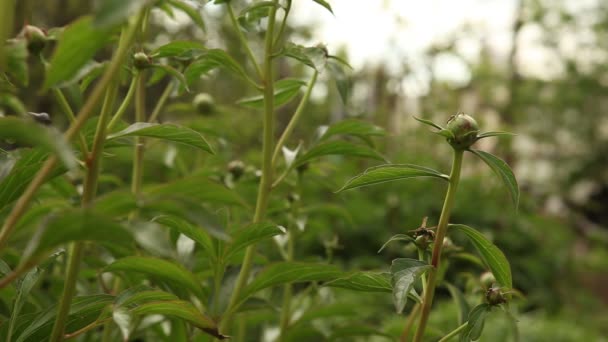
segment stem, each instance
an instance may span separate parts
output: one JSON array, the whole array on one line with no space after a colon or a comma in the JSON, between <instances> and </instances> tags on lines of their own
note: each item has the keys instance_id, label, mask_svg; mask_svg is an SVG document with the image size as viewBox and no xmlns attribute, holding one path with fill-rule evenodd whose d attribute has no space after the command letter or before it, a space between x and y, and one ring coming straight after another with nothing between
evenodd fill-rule
<instances>
[{"instance_id":1,"label":"stem","mask_svg":"<svg viewBox=\"0 0 608 342\"><path fill-rule=\"evenodd\" d=\"M451 210L454 204L456 192L460 178L461 165L462 165L463 150L458 150L454 149L454 154L448 189L446 195L436 232L433 248L431 262L432 267L429 271L427 286L422 304L422 308L420 320L414 340L416 342L420 342L424 334L435 292L437 277L437 273L443 245L443 241L446 234Z\"/></svg>"},{"instance_id":2,"label":"stem","mask_svg":"<svg viewBox=\"0 0 608 342\"><path fill-rule=\"evenodd\" d=\"M263 157L262 174L259 186L253 223L259 223L264 219L267 207L269 194L271 190L273 173L272 166L272 157L274 141L274 86L272 57L274 29L276 13L276 6L272 6L270 10L268 22L268 26L265 39L263 85L264 83L264 102L265 108L263 122ZM255 245L250 245L246 250L241 269L227 309L220 325L220 331L225 331L228 327L231 321L231 317L240 303L240 295L248 280L255 250Z\"/></svg>"},{"instance_id":3,"label":"stem","mask_svg":"<svg viewBox=\"0 0 608 342\"><path fill-rule=\"evenodd\" d=\"M287 329L288 328L291 316L291 303L293 292L293 288L291 282L284 285L283 303L282 307L280 325L280 330L279 341L284 341L286 337ZM286 261L290 262L293 261L294 255L294 247L295 243L294 234L294 228L296 227L291 227L288 235L287 256Z\"/></svg>"},{"instance_id":4,"label":"stem","mask_svg":"<svg viewBox=\"0 0 608 342\"><path fill-rule=\"evenodd\" d=\"M298 121L302 114L307 103L315 83L316 83L318 72L319 71L315 70L312 77L307 86L306 91L299 104L295 112L287 126L283 132L276 145L273 155L272 160L272 164L275 165L281 150L287 140L293 131Z\"/></svg>"},{"instance_id":5,"label":"stem","mask_svg":"<svg viewBox=\"0 0 608 342\"><path fill-rule=\"evenodd\" d=\"M118 109L110 121L107 127L107 131L111 131L115 124L119 121L129 105L132 100L134 94L138 79L140 78L140 73L136 72L130 83L129 88L126 95Z\"/></svg>"},{"instance_id":6,"label":"stem","mask_svg":"<svg viewBox=\"0 0 608 342\"><path fill-rule=\"evenodd\" d=\"M7 66L5 52L5 41L12 35L13 29L13 21L15 13L15 8L16 0L0 0L0 63L0 71L4 72Z\"/></svg>"},{"instance_id":7,"label":"stem","mask_svg":"<svg viewBox=\"0 0 608 342\"><path fill-rule=\"evenodd\" d=\"M148 120L148 122L155 122L157 119L169 96L173 90L174 84L174 82L169 82L161 95L150 116Z\"/></svg>"},{"instance_id":8,"label":"stem","mask_svg":"<svg viewBox=\"0 0 608 342\"><path fill-rule=\"evenodd\" d=\"M140 194L143 175L143 168L144 146L145 142L142 137L136 137L135 139L134 160L132 172L132 178L131 191L137 198ZM135 122L145 122L145 78L141 74L138 78L137 83L135 99Z\"/></svg>"},{"instance_id":9,"label":"stem","mask_svg":"<svg viewBox=\"0 0 608 342\"><path fill-rule=\"evenodd\" d=\"M77 134L93 112L111 81L115 78L122 64L126 57L142 17L139 15L134 23L130 23L123 33L123 38L106 71L77 115L76 120L68 129L64 134L65 139L69 141ZM34 196L41 185L45 183L47 177L50 175L58 161L57 156L51 156L43 165L41 169L32 180L17 201L5 221L0 232L0 251L4 248L17 222L25 212Z\"/></svg>"},{"instance_id":10,"label":"stem","mask_svg":"<svg viewBox=\"0 0 608 342\"><path fill-rule=\"evenodd\" d=\"M287 2L287 6L288 7L284 8L284 15L282 20L281 25L274 41L274 45L276 45L279 43L282 36L284 32L286 26L287 18L289 14L291 7L292 3L293 2L289 1Z\"/></svg>"},{"instance_id":11,"label":"stem","mask_svg":"<svg viewBox=\"0 0 608 342\"><path fill-rule=\"evenodd\" d=\"M468 322L465 322L457 328L446 335L437 342L445 342L459 334L462 330L466 328L468 324Z\"/></svg>"},{"instance_id":12,"label":"stem","mask_svg":"<svg viewBox=\"0 0 608 342\"><path fill-rule=\"evenodd\" d=\"M66 115L72 125L76 120L75 116L71 107L63 93L59 88L53 87L52 92L58 104ZM79 141L83 157L88 154L88 149L86 140L83 134L79 132Z\"/></svg>"},{"instance_id":13,"label":"stem","mask_svg":"<svg viewBox=\"0 0 608 342\"><path fill-rule=\"evenodd\" d=\"M400 341L403 342L407 341L407 339L410 333L411 328L418 315L420 311L421 305L420 303L416 303L409 315L405 325L404 329L400 338Z\"/></svg>"},{"instance_id":14,"label":"stem","mask_svg":"<svg viewBox=\"0 0 608 342\"><path fill-rule=\"evenodd\" d=\"M247 40L242 31L236 19L231 3L227 1L227 8L230 19L233 26L236 32L241 44L245 47L246 52L252 63L255 69L257 74L260 79L264 79L264 75L262 70L257 62L255 57L249 45ZM271 12L276 14L276 6L272 6ZM269 30L270 28L270 24L274 26L274 22L271 24L269 20ZM274 14L272 16L274 20ZM270 15L269 18L270 21Z\"/></svg>"},{"instance_id":15,"label":"stem","mask_svg":"<svg viewBox=\"0 0 608 342\"><path fill-rule=\"evenodd\" d=\"M425 261L424 250L421 248L417 248L418 254L418 259L421 261ZM426 293L427 289L427 282L425 277L421 277L423 293Z\"/></svg>"}]
</instances>

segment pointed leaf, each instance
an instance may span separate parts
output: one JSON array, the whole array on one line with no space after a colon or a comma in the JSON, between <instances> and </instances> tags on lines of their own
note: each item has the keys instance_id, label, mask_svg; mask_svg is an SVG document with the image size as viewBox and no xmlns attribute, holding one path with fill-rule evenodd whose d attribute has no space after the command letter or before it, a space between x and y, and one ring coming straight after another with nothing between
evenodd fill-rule
<instances>
[{"instance_id":1,"label":"pointed leaf","mask_svg":"<svg viewBox=\"0 0 608 342\"><path fill-rule=\"evenodd\" d=\"M334 124L328 127L319 140L324 140L332 136L339 135L350 135L365 138L372 136L382 136L386 135L386 131L382 128L374 125L370 123L359 120L351 119L347 119Z\"/></svg>"},{"instance_id":2,"label":"pointed leaf","mask_svg":"<svg viewBox=\"0 0 608 342\"><path fill-rule=\"evenodd\" d=\"M294 167L300 166L310 161L323 156L334 155L339 155L354 156L374 159L379 160L386 160L378 152L366 146L356 145L343 141L330 141L328 142L321 143L313 147L307 152L304 154L299 156L294 163Z\"/></svg>"},{"instance_id":3,"label":"pointed leaf","mask_svg":"<svg viewBox=\"0 0 608 342\"><path fill-rule=\"evenodd\" d=\"M226 187L222 184L210 181L199 175L176 180L172 182L148 187L144 189L144 193L151 199L161 199L180 198L193 199L200 202L206 202L219 204L236 205L244 206L245 202L236 192Z\"/></svg>"},{"instance_id":4,"label":"pointed leaf","mask_svg":"<svg viewBox=\"0 0 608 342\"><path fill-rule=\"evenodd\" d=\"M263 269L249 285L242 291L240 302L242 302L250 296L261 290L266 288L289 283L317 281L326 281L335 279L343 273L336 267L331 265L293 262L284 262L270 265Z\"/></svg>"},{"instance_id":5,"label":"pointed leaf","mask_svg":"<svg viewBox=\"0 0 608 342\"><path fill-rule=\"evenodd\" d=\"M515 136L516 134L508 132L498 131L494 131L490 132L485 132L478 135L477 136L477 140L489 137L499 136L497 137L504 136Z\"/></svg>"},{"instance_id":6,"label":"pointed leaf","mask_svg":"<svg viewBox=\"0 0 608 342\"><path fill-rule=\"evenodd\" d=\"M333 14L333 11L330 5L327 1L323 0L312 0L316 3L322 6L327 9L327 10Z\"/></svg>"},{"instance_id":7,"label":"pointed leaf","mask_svg":"<svg viewBox=\"0 0 608 342\"><path fill-rule=\"evenodd\" d=\"M153 221L166 226L188 237L198 243L205 251L209 257L215 260L216 258L216 253L214 245L211 239L207 233L205 233L203 229L195 225L180 217L169 215L162 215L154 218Z\"/></svg>"},{"instance_id":8,"label":"pointed leaf","mask_svg":"<svg viewBox=\"0 0 608 342\"><path fill-rule=\"evenodd\" d=\"M8 324L7 341L11 341L14 327L23 306L26 302L32 289L37 282L44 271L36 266L35 268L26 273L22 279L16 283L17 292L14 300L10 318Z\"/></svg>"},{"instance_id":9,"label":"pointed leaf","mask_svg":"<svg viewBox=\"0 0 608 342\"><path fill-rule=\"evenodd\" d=\"M152 2L151 0L131 0L127 1L121 0L105 0L98 3L99 5L95 12L94 25L101 28L111 27L123 23L131 16L137 13L145 6Z\"/></svg>"},{"instance_id":10,"label":"pointed leaf","mask_svg":"<svg viewBox=\"0 0 608 342\"><path fill-rule=\"evenodd\" d=\"M189 84L191 84L203 75L216 68L223 68L244 79L249 79L243 68L229 55L224 50L218 49L209 49L200 58L189 65L184 72L184 74Z\"/></svg>"},{"instance_id":11,"label":"pointed leaf","mask_svg":"<svg viewBox=\"0 0 608 342\"><path fill-rule=\"evenodd\" d=\"M328 69L330 72L335 82L336 87L340 95L343 104L347 103L350 97L352 92L353 84L352 78L348 69L344 64L337 62L332 58L327 64Z\"/></svg>"},{"instance_id":12,"label":"pointed leaf","mask_svg":"<svg viewBox=\"0 0 608 342\"><path fill-rule=\"evenodd\" d=\"M325 286L335 287L348 289L356 291L369 292L392 292L391 277L390 273L382 272L384 273L372 272L355 272L348 275L325 283Z\"/></svg>"},{"instance_id":13,"label":"pointed leaf","mask_svg":"<svg viewBox=\"0 0 608 342\"><path fill-rule=\"evenodd\" d=\"M325 47L321 46L307 47L289 42L287 42L284 46L280 54L287 57L293 58L310 67L316 70L321 71L323 70L327 62L327 51Z\"/></svg>"},{"instance_id":14,"label":"pointed leaf","mask_svg":"<svg viewBox=\"0 0 608 342\"><path fill-rule=\"evenodd\" d=\"M350 179L338 192L365 186L403 179L418 177L432 177L441 179L449 182L449 176L429 168L411 164L387 164L369 168L363 173Z\"/></svg>"},{"instance_id":15,"label":"pointed leaf","mask_svg":"<svg viewBox=\"0 0 608 342\"><path fill-rule=\"evenodd\" d=\"M168 57L190 59L194 57L197 57L204 53L206 47L199 43L194 41L173 41L161 46L151 53L152 58L164 58Z\"/></svg>"},{"instance_id":16,"label":"pointed leaf","mask_svg":"<svg viewBox=\"0 0 608 342\"><path fill-rule=\"evenodd\" d=\"M187 3L182 0L167 0L167 3L186 14L198 27L204 31L206 30L206 26L202 16L199 9L191 6Z\"/></svg>"},{"instance_id":17,"label":"pointed leaf","mask_svg":"<svg viewBox=\"0 0 608 342\"><path fill-rule=\"evenodd\" d=\"M252 245L264 240L280 234L286 234L286 229L275 224L262 222L262 223L253 224L238 231L233 234L235 236L232 242L227 247L225 251L224 259L229 260L240 251L244 249L248 246Z\"/></svg>"},{"instance_id":18,"label":"pointed leaf","mask_svg":"<svg viewBox=\"0 0 608 342\"><path fill-rule=\"evenodd\" d=\"M306 85L306 83L300 80L294 79L283 79L276 82L274 90L274 103L277 107L287 103L292 99L299 93L302 86ZM262 94L255 96L244 98L237 101L237 103L247 107L258 109L263 108L264 102L264 98Z\"/></svg>"},{"instance_id":19,"label":"pointed leaf","mask_svg":"<svg viewBox=\"0 0 608 342\"><path fill-rule=\"evenodd\" d=\"M69 80L92 58L99 49L109 42L112 36L108 31L96 28L93 25L91 17L84 17L69 25L63 32L53 55L51 58L49 67L46 74L45 88L50 88L61 82Z\"/></svg>"},{"instance_id":20,"label":"pointed leaf","mask_svg":"<svg viewBox=\"0 0 608 342\"><path fill-rule=\"evenodd\" d=\"M157 138L174 142L198 148L213 154L215 153L209 144L201 134L189 128L175 125L173 124L159 124L138 122L131 125L123 130L108 136L107 140L111 140L122 137L131 136L139 136Z\"/></svg>"},{"instance_id":21,"label":"pointed leaf","mask_svg":"<svg viewBox=\"0 0 608 342\"><path fill-rule=\"evenodd\" d=\"M476 248L485 264L489 267L497 281L500 285L509 289L513 288L512 281L511 268L508 260L500 249L491 242L482 234L478 231L468 226L460 224L450 224L449 228L453 230L455 229L465 234Z\"/></svg>"},{"instance_id":22,"label":"pointed leaf","mask_svg":"<svg viewBox=\"0 0 608 342\"><path fill-rule=\"evenodd\" d=\"M462 342L476 341L480 337L484 327L485 319L491 308L489 304L484 303L477 306L469 313L467 322L469 323L460 334L460 338L459 341Z\"/></svg>"},{"instance_id":23,"label":"pointed leaf","mask_svg":"<svg viewBox=\"0 0 608 342\"><path fill-rule=\"evenodd\" d=\"M439 131L443 131L444 129L444 128L432 122L432 121L420 118L414 116L414 119L422 123L426 124L435 128L439 130Z\"/></svg>"},{"instance_id":24,"label":"pointed leaf","mask_svg":"<svg viewBox=\"0 0 608 342\"><path fill-rule=\"evenodd\" d=\"M431 269L432 266L421 261L414 259L401 258L393 260L390 271L392 276L391 280L393 287L393 300L397 312L401 314L405 307L408 295L413 288L414 284L422 274Z\"/></svg>"},{"instance_id":25,"label":"pointed leaf","mask_svg":"<svg viewBox=\"0 0 608 342\"><path fill-rule=\"evenodd\" d=\"M520 195L518 184L516 179L512 171L506 162L491 154L483 151L477 150L469 150L476 155L486 163L501 179L503 183L507 188L516 209L517 209Z\"/></svg>"},{"instance_id":26,"label":"pointed leaf","mask_svg":"<svg viewBox=\"0 0 608 342\"><path fill-rule=\"evenodd\" d=\"M118 272L118 271L142 273L179 287L188 289L201 298L203 294L201 285L197 278L189 271L182 266L160 258L139 256L129 256L115 261L104 268L104 272Z\"/></svg>"},{"instance_id":27,"label":"pointed leaf","mask_svg":"<svg viewBox=\"0 0 608 342\"><path fill-rule=\"evenodd\" d=\"M397 241L402 241L415 242L415 240L412 236L404 234L397 234L393 236L383 244L377 253L379 253L385 248L392 242Z\"/></svg>"}]
</instances>

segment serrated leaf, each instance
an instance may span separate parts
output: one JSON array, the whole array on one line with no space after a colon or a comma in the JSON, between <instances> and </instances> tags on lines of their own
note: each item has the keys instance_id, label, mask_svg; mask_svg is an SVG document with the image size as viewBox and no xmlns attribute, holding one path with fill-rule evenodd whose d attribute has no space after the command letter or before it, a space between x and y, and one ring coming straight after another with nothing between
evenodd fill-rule
<instances>
[{"instance_id":1,"label":"serrated leaf","mask_svg":"<svg viewBox=\"0 0 608 342\"><path fill-rule=\"evenodd\" d=\"M517 181L513 172L506 162L495 156L489 153L483 151L477 150L469 150L474 154L484 161L500 178L503 183L507 188L516 210L518 206L520 193Z\"/></svg>"},{"instance_id":2,"label":"serrated leaf","mask_svg":"<svg viewBox=\"0 0 608 342\"><path fill-rule=\"evenodd\" d=\"M449 224L448 228L457 230L465 234L476 248L485 264L489 267L497 281L502 286L511 289L512 287L512 278L510 265L508 260L500 249L491 242L482 234L478 231L468 226L460 224Z\"/></svg>"},{"instance_id":3,"label":"serrated leaf","mask_svg":"<svg viewBox=\"0 0 608 342\"><path fill-rule=\"evenodd\" d=\"M68 242L75 241L94 241L100 243L104 243L115 244L123 246L129 246L133 241L131 234L121 225L108 217L100 215L90 210L82 209L71 209L51 214L47 222L39 229L31 240L26 250L24 259L35 259Z\"/></svg>"},{"instance_id":4,"label":"serrated leaf","mask_svg":"<svg viewBox=\"0 0 608 342\"><path fill-rule=\"evenodd\" d=\"M247 74L238 62L237 62L223 50L219 49L209 49L197 60L191 63L184 72L184 74L187 80L188 84L191 84L203 75L216 68L223 68L244 79L248 78Z\"/></svg>"},{"instance_id":5,"label":"serrated leaf","mask_svg":"<svg viewBox=\"0 0 608 342\"><path fill-rule=\"evenodd\" d=\"M343 288L356 291L369 292L392 292L391 277L390 273L384 272L355 272L346 276L327 282L324 286Z\"/></svg>"},{"instance_id":6,"label":"serrated leaf","mask_svg":"<svg viewBox=\"0 0 608 342\"><path fill-rule=\"evenodd\" d=\"M479 305L472 309L468 316L467 325L461 333L459 341L462 342L476 341L480 337L484 327L485 319L491 308L489 304L484 303Z\"/></svg>"},{"instance_id":7,"label":"serrated leaf","mask_svg":"<svg viewBox=\"0 0 608 342\"><path fill-rule=\"evenodd\" d=\"M53 128L44 126L33 121L14 117L4 117L0 119L0 137L11 140L15 143L24 146L38 146L56 154L65 165L69 168L74 168L77 164L76 158L68 142L62 137L60 133Z\"/></svg>"},{"instance_id":8,"label":"serrated leaf","mask_svg":"<svg viewBox=\"0 0 608 342\"><path fill-rule=\"evenodd\" d=\"M328 57L325 48L321 46L307 47L289 42L287 42L284 46L279 55L281 55L295 59L308 66L318 71L322 71L326 67Z\"/></svg>"},{"instance_id":9,"label":"serrated leaf","mask_svg":"<svg viewBox=\"0 0 608 342\"><path fill-rule=\"evenodd\" d=\"M214 245L210 237L203 230L203 229L180 217L169 215L162 215L154 218L153 221L168 227L190 238L199 244L207 254L213 261L217 258Z\"/></svg>"},{"instance_id":10,"label":"serrated leaf","mask_svg":"<svg viewBox=\"0 0 608 342\"><path fill-rule=\"evenodd\" d=\"M151 57L156 58L166 58L168 57L189 59L200 56L206 49L206 47L199 43L194 41L173 41L161 46L151 53Z\"/></svg>"},{"instance_id":11,"label":"serrated leaf","mask_svg":"<svg viewBox=\"0 0 608 342\"><path fill-rule=\"evenodd\" d=\"M167 0L167 3L186 14L198 27L204 31L206 30L206 26L203 18L199 10L189 5L181 0Z\"/></svg>"},{"instance_id":12,"label":"serrated leaf","mask_svg":"<svg viewBox=\"0 0 608 342\"><path fill-rule=\"evenodd\" d=\"M293 79L284 79L276 82L274 90L274 104L278 107L288 102L292 99L299 93L301 88L307 84L301 80ZM237 103L247 107L258 109L263 108L264 104L264 97L260 95L244 98L237 101Z\"/></svg>"},{"instance_id":13,"label":"serrated leaf","mask_svg":"<svg viewBox=\"0 0 608 342\"><path fill-rule=\"evenodd\" d=\"M46 74L45 88L50 88L61 82L69 80L74 77L79 70L93 57L98 50L108 43L112 36L107 30L95 28L91 17L83 17L70 25L66 28L62 35L51 59L49 67Z\"/></svg>"},{"instance_id":14,"label":"serrated leaf","mask_svg":"<svg viewBox=\"0 0 608 342\"><path fill-rule=\"evenodd\" d=\"M339 192L360 187L392 181L403 179L419 177L432 177L441 179L449 182L449 176L446 175L432 169L412 164L386 164L367 169L364 173L354 177L345 183L346 184L336 192Z\"/></svg>"},{"instance_id":15,"label":"serrated leaf","mask_svg":"<svg viewBox=\"0 0 608 342\"><path fill-rule=\"evenodd\" d=\"M414 119L420 122L433 127L439 130L439 131L443 131L444 129L444 128L432 122L432 121L420 118L414 116Z\"/></svg>"},{"instance_id":16,"label":"serrated leaf","mask_svg":"<svg viewBox=\"0 0 608 342\"><path fill-rule=\"evenodd\" d=\"M382 128L366 122L359 120L351 119L347 119L334 124L328 127L323 134L319 140L325 140L332 136L339 135L350 135L365 138L373 136L382 136L386 135L386 131Z\"/></svg>"},{"instance_id":17,"label":"serrated leaf","mask_svg":"<svg viewBox=\"0 0 608 342\"><path fill-rule=\"evenodd\" d=\"M333 11L330 5L327 1L323 0L312 0L316 3L322 6L327 9L327 10L333 14Z\"/></svg>"},{"instance_id":18,"label":"serrated leaf","mask_svg":"<svg viewBox=\"0 0 608 342\"><path fill-rule=\"evenodd\" d=\"M148 0L131 0L127 1L123 0L106 0L96 3L100 5L95 10L94 25L101 28L106 28L115 26L123 23L131 16L138 12L147 5L154 1Z\"/></svg>"},{"instance_id":19,"label":"serrated leaf","mask_svg":"<svg viewBox=\"0 0 608 342\"><path fill-rule=\"evenodd\" d=\"M296 262L283 262L270 265L263 269L248 286L247 285L241 294L240 301L241 302L262 289L288 283L292 283L316 281L326 281L338 278L342 273L337 267L325 264L302 263Z\"/></svg>"},{"instance_id":20,"label":"serrated leaf","mask_svg":"<svg viewBox=\"0 0 608 342\"><path fill-rule=\"evenodd\" d=\"M246 248L246 247L257 243L266 239L269 239L277 235L286 233L285 228L271 223L263 222L259 223L253 224L234 233L234 237L231 243L226 247L224 257L225 260L229 260L239 252Z\"/></svg>"},{"instance_id":21,"label":"serrated leaf","mask_svg":"<svg viewBox=\"0 0 608 342\"><path fill-rule=\"evenodd\" d=\"M390 271L391 275L391 282L393 286L393 300L397 313L402 313L407 302L407 298L415 283L422 274L431 269L432 266L420 260L403 258L393 260Z\"/></svg>"},{"instance_id":22,"label":"serrated leaf","mask_svg":"<svg viewBox=\"0 0 608 342\"><path fill-rule=\"evenodd\" d=\"M477 135L477 140L489 137L493 137L498 136L496 137L505 136L515 136L516 134L508 132L498 131L492 131L490 132L485 132Z\"/></svg>"},{"instance_id":23,"label":"serrated leaf","mask_svg":"<svg viewBox=\"0 0 608 342\"><path fill-rule=\"evenodd\" d=\"M297 167L317 158L330 155L338 155L353 156L381 160L385 161L385 158L376 151L366 146L357 145L342 141L330 141L328 142L324 142L314 146L310 150L296 158L294 163L294 167Z\"/></svg>"},{"instance_id":24,"label":"serrated leaf","mask_svg":"<svg viewBox=\"0 0 608 342\"><path fill-rule=\"evenodd\" d=\"M411 236L404 234L397 234L388 239L381 247L378 251L377 253L379 253L387 247L391 242L398 241L402 241L415 242L415 239Z\"/></svg>"},{"instance_id":25,"label":"serrated leaf","mask_svg":"<svg viewBox=\"0 0 608 342\"><path fill-rule=\"evenodd\" d=\"M189 271L182 266L166 260L154 257L140 256L130 256L116 260L104 268L104 272L133 272L142 273L168 283L179 287L188 289L195 294L202 298L203 294L201 285L197 278Z\"/></svg>"},{"instance_id":26,"label":"serrated leaf","mask_svg":"<svg viewBox=\"0 0 608 342\"><path fill-rule=\"evenodd\" d=\"M215 153L213 149L201 134L189 128L171 124L160 124L139 122L131 125L125 129L110 135L107 138L108 141L122 137L133 136L151 137L179 143L198 148L213 154Z\"/></svg>"}]
</instances>

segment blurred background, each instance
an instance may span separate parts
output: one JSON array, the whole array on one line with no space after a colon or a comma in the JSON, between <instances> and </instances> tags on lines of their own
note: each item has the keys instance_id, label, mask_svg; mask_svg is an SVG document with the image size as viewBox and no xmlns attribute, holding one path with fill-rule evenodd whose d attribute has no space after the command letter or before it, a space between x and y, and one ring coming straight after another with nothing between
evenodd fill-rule
<instances>
[{"instance_id":1,"label":"blurred background","mask_svg":"<svg viewBox=\"0 0 608 342\"><path fill-rule=\"evenodd\" d=\"M318 126L353 117L370 121L388 130L388 136L375 142L391 162L421 164L447 172L451 155L447 144L413 119L413 114L443 124L453 114L460 110L476 117L483 131L502 130L518 133L511 139L483 139L478 146L503 158L513 167L522 191L520 207L516 213L498 179L478 161L467 156L453 221L476 227L491 237L512 262L515 285L524 297L516 303L522 341L608 341L608 177L608 2L599 0L527 0L331 1L333 16L313 1L294 1L288 29L292 41L305 45L325 44L331 54L342 56L353 65L351 98L344 106L328 75L322 75L295 138L310 139ZM403 256L404 250L398 244L377 255L376 251L390 236L418 227L424 215L435 225L445 188L430 181L391 183L335 195L332 191L373 163L366 161L335 158L314 167L303 181L302 202L318 205L310 214L297 252L301 258L329 253L335 261L353 269L386 269L393 258ZM259 165L260 155L253 146L260 143L261 120L259 113L236 106L234 101L255 91L222 71L205 76L193 93L173 97L162 120L189 118L221 144L224 160L240 159L252 167ZM209 31L203 33L176 12L174 18L155 10L149 49L175 39L199 39L210 47L223 47L244 64L245 56L221 6L201 1L189 2L203 13ZM16 31L25 21L44 28L64 25L94 7L94 2L73 0L19 1L20 15ZM369 307L368 320L398 332L403 321L399 317L384 319L374 316L374 305L390 311L390 298L363 300L361 295L344 293L362 300L360 308ZM198 91L211 94L218 109L202 118L188 112L188 104ZM505 341L508 325L499 316L482 337L482 341ZM456 310L441 289L439 305L443 307L431 316L436 323L450 320ZM306 79L310 72L285 60L280 66L279 75ZM53 105L46 97L27 97L29 110L53 112ZM290 103L279 110L280 127L285 125L296 104ZM261 26L249 28L248 37L259 47ZM481 272L478 268L465 263L453 269ZM34 82L23 92L38 91L41 85ZM162 82L149 88L151 93L163 91ZM247 1L233 1L236 8L246 7ZM295 148L298 139L293 139L288 147Z\"/></svg>"}]
</instances>

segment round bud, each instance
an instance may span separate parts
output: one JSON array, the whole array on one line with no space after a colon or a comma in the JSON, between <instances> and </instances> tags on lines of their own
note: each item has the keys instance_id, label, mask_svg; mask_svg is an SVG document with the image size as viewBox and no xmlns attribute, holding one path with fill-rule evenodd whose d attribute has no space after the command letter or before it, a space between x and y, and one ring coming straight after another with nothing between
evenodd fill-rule
<instances>
[{"instance_id":1,"label":"round bud","mask_svg":"<svg viewBox=\"0 0 608 342\"><path fill-rule=\"evenodd\" d=\"M418 235L415 240L415 243L420 249L425 250L428 246L430 242L430 238L429 235L425 234L420 234L422 235Z\"/></svg>"},{"instance_id":2,"label":"round bud","mask_svg":"<svg viewBox=\"0 0 608 342\"><path fill-rule=\"evenodd\" d=\"M143 52L138 52L133 55L133 64L137 69L141 70L147 68L152 64L152 60L151 59L148 55Z\"/></svg>"},{"instance_id":3,"label":"round bud","mask_svg":"<svg viewBox=\"0 0 608 342\"><path fill-rule=\"evenodd\" d=\"M238 180L243 174L245 169L245 164L240 160L234 160L230 162L227 164L228 172L232 175L234 180Z\"/></svg>"},{"instance_id":4,"label":"round bud","mask_svg":"<svg viewBox=\"0 0 608 342\"><path fill-rule=\"evenodd\" d=\"M45 32L41 29L35 26L30 25L26 25L22 30L21 35L26 39L27 43L27 48L30 53L36 55L40 53L46 45L47 40L47 36Z\"/></svg>"},{"instance_id":5,"label":"round bud","mask_svg":"<svg viewBox=\"0 0 608 342\"><path fill-rule=\"evenodd\" d=\"M208 115L213 113L215 104L213 98L210 94L206 93L198 93L194 98L192 103L197 112L203 115Z\"/></svg>"},{"instance_id":6,"label":"round bud","mask_svg":"<svg viewBox=\"0 0 608 342\"><path fill-rule=\"evenodd\" d=\"M472 145L477 140L477 136L479 132L479 128L475 119L470 116L463 113L458 113L450 118L447 123L447 129L452 133L454 137L447 140L455 149L465 149Z\"/></svg>"},{"instance_id":7,"label":"round bud","mask_svg":"<svg viewBox=\"0 0 608 342\"><path fill-rule=\"evenodd\" d=\"M507 302L506 298L502 292L500 288L492 287L490 287L486 292L486 299L489 305L497 305L502 304Z\"/></svg>"},{"instance_id":8,"label":"round bud","mask_svg":"<svg viewBox=\"0 0 608 342\"><path fill-rule=\"evenodd\" d=\"M488 289L492 287L496 282L496 280L494 276L491 272L484 272L480 277L480 281L484 289Z\"/></svg>"}]
</instances>

